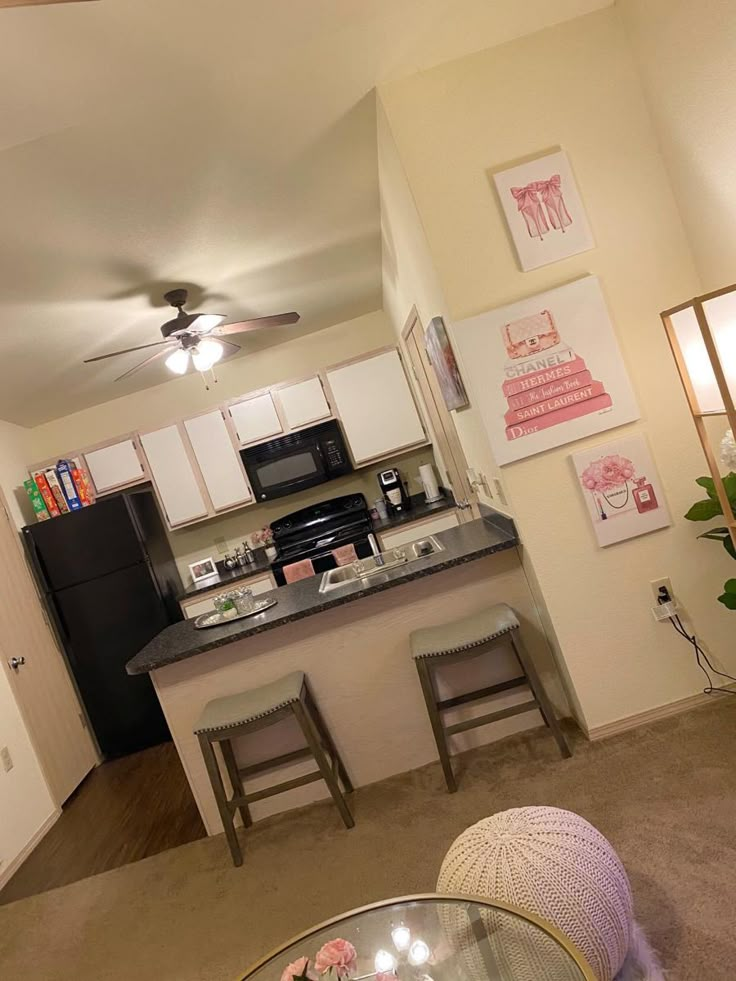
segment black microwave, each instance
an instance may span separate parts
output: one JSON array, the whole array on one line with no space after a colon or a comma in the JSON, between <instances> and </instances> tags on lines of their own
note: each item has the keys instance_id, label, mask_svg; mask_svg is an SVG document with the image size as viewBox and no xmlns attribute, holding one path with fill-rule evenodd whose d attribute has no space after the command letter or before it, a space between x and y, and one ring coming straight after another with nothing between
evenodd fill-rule
<instances>
[{"instance_id":1,"label":"black microwave","mask_svg":"<svg viewBox=\"0 0 736 981\"><path fill-rule=\"evenodd\" d=\"M353 468L339 423L334 419L243 450L241 455L256 501L264 501L286 496L352 472Z\"/></svg>"}]
</instances>

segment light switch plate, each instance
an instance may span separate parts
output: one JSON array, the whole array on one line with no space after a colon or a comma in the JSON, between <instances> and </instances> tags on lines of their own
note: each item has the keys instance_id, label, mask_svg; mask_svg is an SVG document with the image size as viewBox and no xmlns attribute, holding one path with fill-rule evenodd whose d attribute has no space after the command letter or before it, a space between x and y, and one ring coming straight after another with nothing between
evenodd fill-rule
<instances>
[{"instance_id":1,"label":"light switch plate","mask_svg":"<svg viewBox=\"0 0 736 981\"><path fill-rule=\"evenodd\" d=\"M228 550L228 546L225 537L219 537L214 539L214 543L217 549L218 554L227 554Z\"/></svg>"}]
</instances>

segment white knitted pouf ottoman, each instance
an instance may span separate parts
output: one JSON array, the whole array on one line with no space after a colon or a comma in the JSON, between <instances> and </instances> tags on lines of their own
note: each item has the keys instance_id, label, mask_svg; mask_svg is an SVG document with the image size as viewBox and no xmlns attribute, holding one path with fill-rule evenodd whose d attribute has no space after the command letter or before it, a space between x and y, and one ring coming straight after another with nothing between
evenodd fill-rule
<instances>
[{"instance_id":1,"label":"white knitted pouf ottoman","mask_svg":"<svg viewBox=\"0 0 736 981\"><path fill-rule=\"evenodd\" d=\"M634 919L632 896L626 873L612 846L591 824L572 812L550 807L528 807L509 810L480 821L458 836L443 861L437 884L438 893L459 894L502 900L543 917L559 929L582 951L600 981L662 981L664 975ZM514 976L524 977L524 972L517 967ZM489 935L493 934L493 924L488 920Z\"/></svg>"}]
</instances>

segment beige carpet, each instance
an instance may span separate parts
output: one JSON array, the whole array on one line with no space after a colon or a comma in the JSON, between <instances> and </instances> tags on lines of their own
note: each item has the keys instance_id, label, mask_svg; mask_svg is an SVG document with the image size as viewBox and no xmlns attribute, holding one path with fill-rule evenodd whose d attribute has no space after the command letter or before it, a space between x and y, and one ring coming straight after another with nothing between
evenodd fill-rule
<instances>
[{"instance_id":1,"label":"beige carpet","mask_svg":"<svg viewBox=\"0 0 736 981\"><path fill-rule=\"evenodd\" d=\"M669 981L713 981L736 976L736 701L732 698L595 745L578 740L574 759L561 761L547 732L541 729L465 755L459 793L447 796L436 765L362 789L353 796L356 829L344 831L332 806L320 804L258 824L247 836L246 865L232 869L222 838L203 840L0 909L0 978L12 981L230 981L259 955L300 930L351 907L390 896L432 890L443 854L456 835L481 817L512 806L547 804L575 810L596 825L616 846L630 874L640 921L665 960Z\"/></svg>"}]
</instances>

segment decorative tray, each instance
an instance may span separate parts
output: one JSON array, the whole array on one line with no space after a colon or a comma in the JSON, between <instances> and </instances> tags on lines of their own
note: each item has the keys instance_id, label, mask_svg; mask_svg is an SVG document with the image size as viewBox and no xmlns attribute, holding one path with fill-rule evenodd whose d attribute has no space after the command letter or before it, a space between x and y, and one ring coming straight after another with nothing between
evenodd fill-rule
<instances>
[{"instance_id":1,"label":"decorative tray","mask_svg":"<svg viewBox=\"0 0 736 981\"><path fill-rule=\"evenodd\" d=\"M211 627L229 624L241 619L253 616L259 614L276 605L278 601L274 599L255 600L253 609L246 613L237 614L228 618L219 612L215 612L202 614L195 618L193 626L197 629L203 629Z\"/></svg>"}]
</instances>

